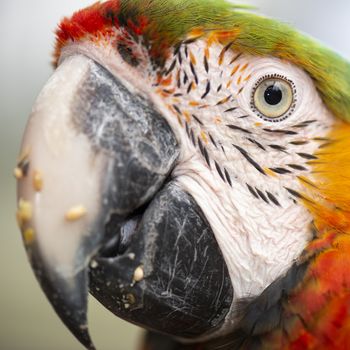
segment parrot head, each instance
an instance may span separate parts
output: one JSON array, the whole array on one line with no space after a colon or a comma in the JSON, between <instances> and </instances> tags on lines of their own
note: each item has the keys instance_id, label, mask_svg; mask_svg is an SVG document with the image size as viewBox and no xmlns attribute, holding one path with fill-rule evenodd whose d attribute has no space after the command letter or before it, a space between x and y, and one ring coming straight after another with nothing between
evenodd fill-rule
<instances>
[{"instance_id":1,"label":"parrot head","mask_svg":"<svg viewBox=\"0 0 350 350\"><path fill-rule=\"evenodd\" d=\"M18 220L31 264L44 292L62 321L87 348L93 349L87 326L87 297L89 292L107 308L121 318L184 342L202 343L224 338L233 345L235 330L261 336L278 326L282 314L291 312L282 307L282 299L299 289L317 252L333 242L335 232L346 232L350 222L347 218L350 168L347 153L350 129L346 122L350 117L350 65L336 54L287 26L223 1L177 0L113 0L95 4L62 21L56 33L55 70L36 101L26 129L16 172L18 183Z\"/></svg>"}]
</instances>

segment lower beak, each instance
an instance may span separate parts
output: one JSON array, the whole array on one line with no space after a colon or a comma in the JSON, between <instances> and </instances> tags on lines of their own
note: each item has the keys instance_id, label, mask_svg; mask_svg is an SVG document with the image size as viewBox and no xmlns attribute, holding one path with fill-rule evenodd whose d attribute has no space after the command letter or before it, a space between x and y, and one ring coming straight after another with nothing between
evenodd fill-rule
<instances>
[{"instance_id":1,"label":"lower beak","mask_svg":"<svg viewBox=\"0 0 350 350\"><path fill-rule=\"evenodd\" d=\"M45 294L64 323L87 348L93 349L87 326L88 266L93 256L113 238L114 230L108 230L108 223L113 221L114 228L121 227L128 217L151 199L160 188L171 171L178 156L177 142L169 126L150 103L134 92L129 91L123 83L108 73L105 69L86 57L77 55L65 59L46 85L37 100L26 129L16 173L18 180L18 208L17 217L31 264Z\"/></svg>"}]
</instances>

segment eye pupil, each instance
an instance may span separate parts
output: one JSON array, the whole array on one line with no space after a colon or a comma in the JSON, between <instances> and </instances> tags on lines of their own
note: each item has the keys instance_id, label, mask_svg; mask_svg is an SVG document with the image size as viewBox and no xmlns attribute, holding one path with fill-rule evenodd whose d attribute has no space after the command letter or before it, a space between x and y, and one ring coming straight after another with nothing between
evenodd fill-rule
<instances>
[{"instance_id":1,"label":"eye pupil","mask_svg":"<svg viewBox=\"0 0 350 350\"><path fill-rule=\"evenodd\" d=\"M282 100L282 91L279 86L275 86L277 85L275 84L267 87L264 93L264 98L267 104L274 106L279 104Z\"/></svg>"}]
</instances>

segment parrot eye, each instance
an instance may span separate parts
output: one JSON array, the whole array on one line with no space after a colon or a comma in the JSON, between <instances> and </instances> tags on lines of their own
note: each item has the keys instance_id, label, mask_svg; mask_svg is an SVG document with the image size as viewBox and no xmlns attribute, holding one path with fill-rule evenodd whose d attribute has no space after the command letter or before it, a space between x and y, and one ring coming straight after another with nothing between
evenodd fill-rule
<instances>
[{"instance_id":1,"label":"parrot eye","mask_svg":"<svg viewBox=\"0 0 350 350\"><path fill-rule=\"evenodd\" d=\"M277 76L269 76L260 78L253 89L252 103L251 107L258 116L264 120L276 122L286 119L294 110L295 94L295 88L293 82L279 75Z\"/></svg>"}]
</instances>

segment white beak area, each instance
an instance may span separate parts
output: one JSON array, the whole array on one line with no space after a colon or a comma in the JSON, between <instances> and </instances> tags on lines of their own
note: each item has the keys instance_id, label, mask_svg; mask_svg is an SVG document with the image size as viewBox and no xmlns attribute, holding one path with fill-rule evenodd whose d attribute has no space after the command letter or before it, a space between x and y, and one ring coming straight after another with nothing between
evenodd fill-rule
<instances>
[{"instance_id":1,"label":"white beak area","mask_svg":"<svg viewBox=\"0 0 350 350\"><path fill-rule=\"evenodd\" d=\"M106 156L101 152L95 151L87 136L79 130L74 123L73 112L71 107L73 99L79 98L78 89L85 76L89 73L91 60L83 56L74 56L66 59L56 71L41 92L35 104L26 129L21 150L21 154L16 172L18 183L18 209L17 216L28 252L35 249L47 267L66 280L74 277L79 271L85 267L89 257L83 263L79 257L85 256L86 252L81 252L82 241L92 235L101 206L101 190L103 174L106 163Z\"/></svg>"}]
</instances>

